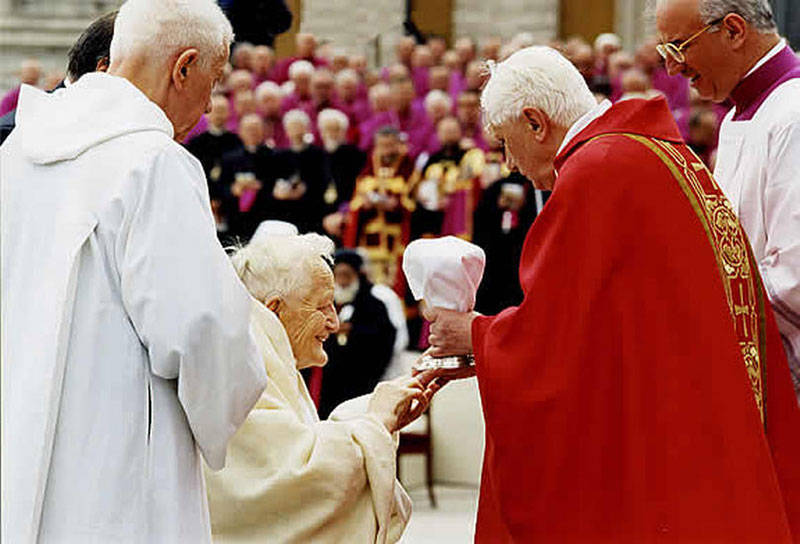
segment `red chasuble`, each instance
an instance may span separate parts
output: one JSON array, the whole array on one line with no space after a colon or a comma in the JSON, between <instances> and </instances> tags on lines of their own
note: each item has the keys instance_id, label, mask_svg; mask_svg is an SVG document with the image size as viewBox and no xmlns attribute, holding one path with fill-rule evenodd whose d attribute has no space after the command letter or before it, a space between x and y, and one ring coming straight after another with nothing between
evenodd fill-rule
<instances>
[{"instance_id":1,"label":"red chasuble","mask_svg":"<svg viewBox=\"0 0 800 544\"><path fill-rule=\"evenodd\" d=\"M529 232L521 258L520 279L525 295L523 303L492 317L478 317L473 324L474 353L486 424L486 444L476 537L477 542L783 542L800 541L800 412L795 400L782 347L744 232L706 167L683 143L664 99L619 102L575 137L555 161L558 177L552 195Z\"/></svg>"}]
</instances>

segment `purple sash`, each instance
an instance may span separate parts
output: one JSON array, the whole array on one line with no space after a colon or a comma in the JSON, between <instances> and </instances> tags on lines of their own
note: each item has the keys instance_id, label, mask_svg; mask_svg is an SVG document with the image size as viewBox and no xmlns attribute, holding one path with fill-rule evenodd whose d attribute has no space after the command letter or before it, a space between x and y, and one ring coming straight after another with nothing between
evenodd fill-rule
<instances>
[{"instance_id":1,"label":"purple sash","mask_svg":"<svg viewBox=\"0 0 800 544\"><path fill-rule=\"evenodd\" d=\"M771 93L781 84L791 79L800 78L800 61L790 47L787 46L780 52L737 84L731 93L731 98L737 108L732 121L744 121L751 120L759 108Z\"/></svg>"}]
</instances>

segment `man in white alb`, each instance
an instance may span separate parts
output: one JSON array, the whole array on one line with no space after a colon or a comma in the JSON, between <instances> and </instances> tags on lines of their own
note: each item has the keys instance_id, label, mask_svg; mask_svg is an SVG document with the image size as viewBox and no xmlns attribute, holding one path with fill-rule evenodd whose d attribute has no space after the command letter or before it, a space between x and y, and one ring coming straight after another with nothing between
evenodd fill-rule
<instances>
[{"instance_id":1,"label":"man in white alb","mask_svg":"<svg viewBox=\"0 0 800 544\"><path fill-rule=\"evenodd\" d=\"M27 86L21 90L16 129L0 150L2 218L2 541L7 542L209 542L210 527L199 453L213 470L224 466L227 443L266 386L266 375L249 333L249 298L217 240L201 164L178 144L209 107L212 85L223 74L233 30L214 0L130 0L122 6L116 20L108 74L90 73L68 88L49 95Z\"/></svg>"},{"instance_id":2,"label":"man in white alb","mask_svg":"<svg viewBox=\"0 0 800 544\"><path fill-rule=\"evenodd\" d=\"M730 97L735 107L727 114L721 126L716 166L714 176L736 210L750 240L783 340L797 395L800 402L800 61L777 32L769 0L659 0L657 14L658 27L662 43L659 48L670 74L680 73L689 79L702 97L720 102Z\"/></svg>"}]
</instances>

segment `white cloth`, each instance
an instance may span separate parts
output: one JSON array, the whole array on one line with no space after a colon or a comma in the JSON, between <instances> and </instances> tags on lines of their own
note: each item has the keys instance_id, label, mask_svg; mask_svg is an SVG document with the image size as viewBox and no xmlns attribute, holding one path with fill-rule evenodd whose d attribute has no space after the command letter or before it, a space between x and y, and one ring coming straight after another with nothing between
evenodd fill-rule
<instances>
[{"instance_id":1,"label":"white cloth","mask_svg":"<svg viewBox=\"0 0 800 544\"><path fill-rule=\"evenodd\" d=\"M793 79L778 85L749 121L733 121L734 110L728 113L721 126L715 173L716 179L736 210L750 241L784 341L797 392L800 400L800 79Z\"/></svg>"},{"instance_id":2,"label":"white cloth","mask_svg":"<svg viewBox=\"0 0 800 544\"><path fill-rule=\"evenodd\" d=\"M424 300L429 306L464 312L471 311L474 307L477 290L481 281L485 265L485 253L480 247L453 236L432 239L422 239L411 242L405 250L403 260L403 269L409 284L410 289L416 300Z\"/></svg>"},{"instance_id":3,"label":"white cloth","mask_svg":"<svg viewBox=\"0 0 800 544\"><path fill-rule=\"evenodd\" d=\"M360 397L337 408L328 420L321 422L302 378L297 370L288 337L278 318L257 301L252 302L252 316L256 338L270 382L255 407L230 443L226 469L216 473L206 473L214 542L324 543L355 542L395 542L400 538L410 515L410 500L395 477L396 442L381 423L363 414L368 398Z\"/></svg>"},{"instance_id":4,"label":"white cloth","mask_svg":"<svg viewBox=\"0 0 800 544\"><path fill-rule=\"evenodd\" d=\"M756 63L745 75L743 79L748 76L782 51L787 45L785 39L780 39L778 43L760 59Z\"/></svg>"},{"instance_id":5,"label":"white cloth","mask_svg":"<svg viewBox=\"0 0 800 544\"><path fill-rule=\"evenodd\" d=\"M266 386L266 376L249 333L249 297L216 239L202 167L172 138L172 126L164 113L127 80L104 74L87 74L69 88L50 95L26 86L22 89L15 130L0 151L0 182L2 194L2 541L15 543L44 542L209 542L210 528L198 447L209 464L220 469L224 463L227 442Z\"/></svg>"},{"instance_id":6,"label":"white cloth","mask_svg":"<svg viewBox=\"0 0 800 544\"><path fill-rule=\"evenodd\" d=\"M603 115L612 107L612 103L608 100L603 100L596 106L587 112L571 125L566 134L557 152L557 155L563 151L575 136L585 129L589 124Z\"/></svg>"}]
</instances>

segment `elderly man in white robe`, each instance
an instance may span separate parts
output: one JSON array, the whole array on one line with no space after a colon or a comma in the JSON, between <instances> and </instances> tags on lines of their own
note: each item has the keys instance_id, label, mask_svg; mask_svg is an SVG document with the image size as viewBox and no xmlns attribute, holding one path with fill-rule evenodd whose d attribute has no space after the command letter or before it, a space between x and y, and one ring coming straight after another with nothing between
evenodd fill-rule
<instances>
[{"instance_id":1,"label":"elderly man in white robe","mask_svg":"<svg viewBox=\"0 0 800 544\"><path fill-rule=\"evenodd\" d=\"M223 73L232 36L231 26L213 0L130 0L122 6L116 20L108 74L90 73L68 88L48 95L29 87L22 88L15 131L0 150L2 198L2 536L3 542L209 542L211 533L200 455L216 470L224 466L227 443L266 386L266 376L249 331L249 297L217 240L201 164L178 144L208 108L213 84Z\"/></svg>"},{"instance_id":2,"label":"elderly man in white robe","mask_svg":"<svg viewBox=\"0 0 800 544\"><path fill-rule=\"evenodd\" d=\"M797 396L800 403L800 61L777 32L769 0L659 0L657 13L658 27L663 42L658 47L670 74L679 73L688 78L702 97L720 102L730 97L735 107L727 114L721 126L714 176L733 205L750 240L783 340Z\"/></svg>"},{"instance_id":3,"label":"elderly man in white robe","mask_svg":"<svg viewBox=\"0 0 800 544\"><path fill-rule=\"evenodd\" d=\"M410 516L410 500L396 479L396 431L422 414L439 385L430 372L379 384L371 395L342 403L326 421L320 421L299 369L327 364L323 342L340 327L334 304L334 281L330 261L334 246L332 240L313 233L300 236L275 234L256 237L232 257L235 267L253 297L252 312L253 329L270 382L253 411L231 441L225 470L206 474L214 542L377 542L397 542Z\"/></svg>"}]
</instances>

